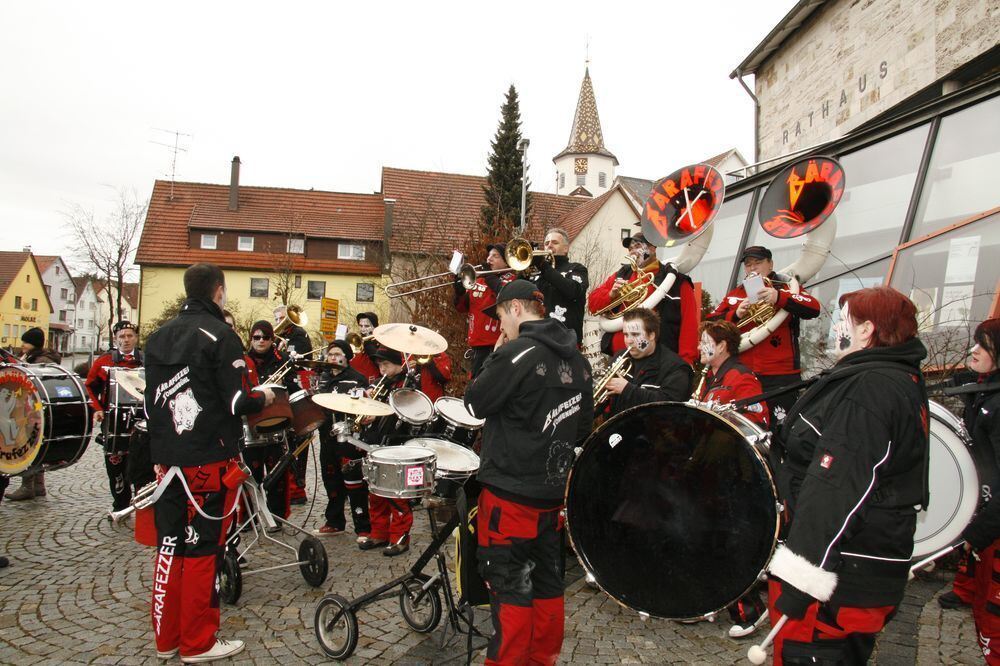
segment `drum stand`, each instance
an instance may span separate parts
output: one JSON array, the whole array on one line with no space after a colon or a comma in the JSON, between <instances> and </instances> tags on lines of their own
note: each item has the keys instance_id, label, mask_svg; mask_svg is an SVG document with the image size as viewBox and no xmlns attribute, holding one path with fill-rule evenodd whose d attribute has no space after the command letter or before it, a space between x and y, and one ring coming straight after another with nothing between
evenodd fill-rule
<instances>
[{"instance_id":1,"label":"drum stand","mask_svg":"<svg viewBox=\"0 0 1000 666\"><path fill-rule=\"evenodd\" d=\"M322 543L307 531L292 523L271 513L268 509L264 489L251 476L242 482L241 505L244 512L242 522L234 521L233 533L226 539L226 548L219 585L220 599L229 604L235 604L242 592L242 576L298 566L305 581L312 587L318 587L326 580L328 569L327 555ZM241 569L240 561L262 538L290 551L295 555L295 560L289 563L252 569ZM285 526L305 536L297 549L289 544L268 534L280 526ZM241 531L251 529L253 534L245 546L241 547ZM285 466L279 466L283 472Z\"/></svg>"},{"instance_id":2,"label":"drum stand","mask_svg":"<svg viewBox=\"0 0 1000 666\"><path fill-rule=\"evenodd\" d=\"M470 606L456 603L442 546L452 534L459 523L459 514L451 517L439 531L431 506L427 507L433 539L417 560L405 574L374 590L350 601L340 595L330 594L323 597L317 609L314 623L316 635L324 652L335 660L347 659L355 650L359 635L357 611L371 603L396 596L399 600L400 610L407 625L419 633L429 633L438 626L442 615L442 603L439 589L443 588L448 622L442 633L439 647L446 645L449 625L456 636L461 633L468 634L470 655L472 636L487 638L475 627ZM433 557L436 561L438 571L429 576L423 570ZM463 612L467 607L470 611L467 617Z\"/></svg>"}]
</instances>

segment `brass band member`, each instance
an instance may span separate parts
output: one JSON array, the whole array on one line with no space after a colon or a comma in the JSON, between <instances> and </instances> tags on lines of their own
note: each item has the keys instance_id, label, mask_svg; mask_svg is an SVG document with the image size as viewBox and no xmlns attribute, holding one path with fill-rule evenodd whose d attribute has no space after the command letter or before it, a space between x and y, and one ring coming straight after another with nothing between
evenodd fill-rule
<instances>
[{"instance_id":1,"label":"brass band member","mask_svg":"<svg viewBox=\"0 0 1000 666\"><path fill-rule=\"evenodd\" d=\"M587 269L583 265L569 260L568 255L570 240L567 232L560 228L552 228L547 231L544 242L544 249L552 253L555 261L555 268L548 260L536 259L535 265L540 272L531 278L537 288L543 295L547 315L561 322L575 333L578 345L582 344L582 328L589 281Z\"/></svg>"},{"instance_id":2,"label":"brass band member","mask_svg":"<svg viewBox=\"0 0 1000 666\"><path fill-rule=\"evenodd\" d=\"M351 444L338 442L331 430L334 419L332 413L320 430L320 461L322 477L328 500L325 512L325 522L317 532L322 535L334 535L344 532L346 525L344 514L345 501L349 499L354 530L359 539L370 535L370 523L368 509L368 492L363 477L360 463L363 453ZM353 389L365 389L368 381L348 364L354 355L350 345L342 340L334 340L328 345L325 360L333 366L320 374L318 390L322 392L345 393Z\"/></svg>"},{"instance_id":3,"label":"brass band member","mask_svg":"<svg viewBox=\"0 0 1000 666\"><path fill-rule=\"evenodd\" d=\"M791 520L788 534L769 564L769 608L773 624L782 613L789 618L775 640L774 662L864 664L869 659L878 634L902 600L909 572L918 507L927 503L928 405L920 364L928 352L917 336L916 308L906 297L890 288L877 286L841 296L841 320L836 324L835 337L841 359L799 399L770 447L777 482Z\"/></svg>"},{"instance_id":4,"label":"brass band member","mask_svg":"<svg viewBox=\"0 0 1000 666\"><path fill-rule=\"evenodd\" d=\"M488 585L495 632L487 649L486 664L555 664L561 649L564 623L561 527L560 513L567 477L574 458L574 448L588 436L593 419L592 380L589 365L577 348L578 339L561 325L546 317L542 295L530 281L516 280L501 289L495 308L503 333L494 352L485 362L480 375L468 386L464 401L471 414L485 420L478 481L484 486L479 498L477 531L479 571Z\"/></svg>"},{"instance_id":5,"label":"brass band member","mask_svg":"<svg viewBox=\"0 0 1000 666\"><path fill-rule=\"evenodd\" d=\"M470 375L473 379L478 374L482 364L492 351L499 334L499 323L494 319L484 314L483 310L495 304L497 294L502 286L514 279L513 271L480 276L471 290L465 290L460 278L456 277L454 284L455 294L454 304L458 312L468 314L467 341L471 355L471 370ZM506 244L499 243L486 245L488 270L492 271L508 268L505 257Z\"/></svg>"},{"instance_id":6,"label":"brass band member","mask_svg":"<svg viewBox=\"0 0 1000 666\"><path fill-rule=\"evenodd\" d=\"M113 367L135 368L143 366L142 355L136 348L138 340L137 327L126 319L116 323L112 330L116 348L110 352L102 355L95 360L87 376L85 384L93 412L94 427L98 427L104 420L110 402L108 368ZM109 453L104 456L106 470L113 502L112 511L119 511L130 506L132 495L127 476L128 450L118 453ZM111 437L110 427L105 437Z\"/></svg>"},{"instance_id":7,"label":"brass band member","mask_svg":"<svg viewBox=\"0 0 1000 666\"><path fill-rule=\"evenodd\" d=\"M291 323L283 336L287 342L287 349L285 343L278 345L289 353L304 355L312 352L312 345L307 332L299 325ZM273 313L274 326L277 326L285 320L288 314L289 306L284 305L280 305L274 308Z\"/></svg>"},{"instance_id":8,"label":"brass band member","mask_svg":"<svg viewBox=\"0 0 1000 666\"><path fill-rule=\"evenodd\" d=\"M363 342L361 351L355 354L351 362L351 366L366 378L368 384L375 384L380 376L377 364L373 356L379 345L375 340L371 339ZM379 323L378 315L373 312L361 312L356 317L359 333L362 338L370 336Z\"/></svg>"},{"instance_id":9,"label":"brass band member","mask_svg":"<svg viewBox=\"0 0 1000 666\"><path fill-rule=\"evenodd\" d=\"M673 285L656 308L661 324L658 334L660 345L669 348L691 365L698 356L698 334L697 330L700 308L696 300L690 277L677 271L672 264L659 262L655 246L648 242L643 234L639 233L623 240L622 244L636 264L643 272L655 274L652 284L647 287L646 298L672 273L677 276ZM629 264L625 264L590 293L587 304L592 314L608 306L619 294L619 290L626 284L636 281L639 276ZM614 356L625 349L624 331L618 332L605 332L601 341L601 352Z\"/></svg>"},{"instance_id":10,"label":"brass band member","mask_svg":"<svg viewBox=\"0 0 1000 666\"><path fill-rule=\"evenodd\" d=\"M768 339L741 353L741 362L757 375L765 391L770 391L799 381L801 377L799 342L800 320L819 317L821 307L819 301L804 291L793 295L787 288L789 277L775 273L771 251L761 246L752 246L745 249L741 257L746 277L755 274L769 279L773 285L759 290L757 297L779 309L785 309L789 315ZM729 293L706 319L713 320L720 319L737 323L744 317L750 304L742 283ZM795 391L771 398L768 402L772 427L778 427L797 398ZM746 331L754 328L754 322L749 322L740 329Z\"/></svg>"},{"instance_id":11,"label":"brass band member","mask_svg":"<svg viewBox=\"0 0 1000 666\"><path fill-rule=\"evenodd\" d=\"M255 391L249 386L240 342L234 331L222 320L226 297L224 274L213 264L195 264L184 273L186 298L179 315L154 332L147 341L145 408L147 413L153 463L169 468L170 479L161 481L162 494L153 506L157 533L157 556L153 574L152 617L158 658L168 659L180 652L183 661L209 661L237 654L244 649L243 641L228 641L216 637L220 619L217 580L238 486L237 466L242 428L241 415L257 412L274 399L270 389Z\"/></svg>"},{"instance_id":12,"label":"brass band member","mask_svg":"<svg viewBox=\"0 0 1000 666\"><path fill-rule=\"evenodd\" d=\"M617 358L627 355L631 363L630 378L615 377L607 381L606 390L613 396L608 405L609 414L614 415L626 409L643 404L660 401L684 401L690 396L692 381L692 368L677 354L659 342L659 333L662 329L658 315L654 311L644 308L638 308L625 314L623 328L626 348Z\"/></svg>"}]
</instances>

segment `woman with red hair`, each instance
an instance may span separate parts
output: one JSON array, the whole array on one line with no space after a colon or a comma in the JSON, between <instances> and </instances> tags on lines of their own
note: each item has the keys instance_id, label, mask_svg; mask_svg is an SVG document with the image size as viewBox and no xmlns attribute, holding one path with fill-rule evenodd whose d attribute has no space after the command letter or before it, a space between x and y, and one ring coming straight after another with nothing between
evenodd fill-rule
<instances>
[{"instance_id":1,"label":"woman with red hair","mask_svg":"<svg viewBox=\"0 0 1000 666\"><path fill-rule=\"evenodd\" d=\"M889 287L862 289L840 297L840 319L834 327L837 364L806 391L791 410L772 443L771 454L780 493L790 517L789 533L769 564L769 608L772 624L783 614L789 619L775 638L774 663L867 663L880 630L895 613L907 581L918 508L927 502L928 406L920 364L927 352L917 337L916 308L906 297Z\"/></svg>"}]
</instances>

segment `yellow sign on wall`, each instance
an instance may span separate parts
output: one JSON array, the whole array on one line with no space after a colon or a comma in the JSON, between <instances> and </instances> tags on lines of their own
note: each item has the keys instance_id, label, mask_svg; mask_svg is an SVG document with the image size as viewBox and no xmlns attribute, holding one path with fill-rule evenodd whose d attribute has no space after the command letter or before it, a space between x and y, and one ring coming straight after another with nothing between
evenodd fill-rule
<instances>
[{"instance_id":1,"label":"yellow sign on wall","mask_svg":"<svg viewBox=\"0 0 1000 666\"><path fill-rule=\"evenodd\" d=\"M339 319L339 300L323 297L321 304L321 311L320 330L328 343L334 339Z\"/></svg>"}]
</instances>

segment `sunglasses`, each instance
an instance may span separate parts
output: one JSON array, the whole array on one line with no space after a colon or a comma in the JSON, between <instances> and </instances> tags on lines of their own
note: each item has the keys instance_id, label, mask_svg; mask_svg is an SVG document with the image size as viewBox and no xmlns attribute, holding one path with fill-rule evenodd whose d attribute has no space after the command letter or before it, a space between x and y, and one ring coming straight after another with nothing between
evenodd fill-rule
<instances>
[{"instance_id":1,"label":"sunglasses","mask_svg":"<svg viewBox=\"0 0 1000 666\"><path fill-rule=\"evenodd\" d=\"M256 341L266 340L270 340L272 336L258 335L254 335L253 334L252 339Z\"/></svg>"}]
</instances>

